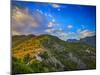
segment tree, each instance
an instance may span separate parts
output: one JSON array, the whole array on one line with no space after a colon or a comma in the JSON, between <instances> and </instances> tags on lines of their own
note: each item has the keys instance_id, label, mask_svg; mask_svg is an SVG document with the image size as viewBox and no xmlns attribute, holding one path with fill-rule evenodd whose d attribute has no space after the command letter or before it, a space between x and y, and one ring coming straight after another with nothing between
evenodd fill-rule
<instances>
[{"instance_id":1,"label":"tree","mask_svg":"<svg viewBox=\"0 0 100 75\"><path fill-rule=\"evenodd\" d=\"M23 60L25 63L26 65L31 59L29 54L28 53L24 58Z\"/></svg>"}]
</instances>

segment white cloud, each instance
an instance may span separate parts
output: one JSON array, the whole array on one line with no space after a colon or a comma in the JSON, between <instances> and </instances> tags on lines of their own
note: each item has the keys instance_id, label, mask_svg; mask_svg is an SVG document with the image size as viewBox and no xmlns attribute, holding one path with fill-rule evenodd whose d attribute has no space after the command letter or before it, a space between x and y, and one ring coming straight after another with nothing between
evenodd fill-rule
<instances>
[{"instance_id":1,"label":"white cloud","mask_svg":"<svg viewBox=\"0 0 100 75\"><path fill-rule=\"evenodd\" d=\"M84 31L80 31L80 38L90 37L95 35L95 32L94 32L87 30L82 30Z\"/></svg>"},{"instance_id":2,"label":"white cloud","mask_svg":"<svg viewBox=\"0 0 100 75\"><path fill-rule=\"evenodd\" d=\"M52 18L53 16L50 14L47 15Z\"/></svg>"},{"instance_id":3,"label":"white cloud","mask_svg":"<svg viewBox=\"0 0 100 75\"><path fill-rule=\"evenodd\" d=\"M35 10L39 12L42 14L44 14L42 13L44 12L39 9Z\"/></svg>"},{"instance_id":4,"label":"white cloud","mask_svg":"<svg viewBox=\"0 0 100 75\"><path fill-rule=\"evenodd\" d=\"M55 22L55 19L51 20L53 21L48 22L48 27L51 27L59 25Z\"/></svg>"},{"instance_id":5,"label":"white cloud","mask_svg":"<svg viewBox=\"0 0 100 75\"><path fill-rule=\"evenodd\" d=\"M53 22L49 22L48 25L48 27L53 27L54 25L54 23Z\"/></svg>"},{"instance_id":6,"label":"white cloud","mask_svg":"<svg viewBox=\"0 0 100 75\"><path fill-rule=\"evenodd\" d=\"M62 31L61 27L59 30L53 30L51 34L52 35L59 37L61 40L65 40L66 42L68 35L66 32Z\"/></svg>"},{"instance_id":7,"label":"white cloud","mask_svg":"<svg viewBox=\"0 0 100 75\"><path fill-rule=\"evenodd\" d=\"M75 32L65 32L61 29L63 28L59 28L58 30L54 30L52 34L53 35L58 37L62 40L66 41L68 39L75 39L79 40L80 38L80 36Z\"/></svg>"},{"instance_id":8,"label":"white cloud","mask_svg":"<svg viewBox=\"0 0 100 75\"><path fill-rule=\"evenodd\" d=\"M42 16L40 15L41 13L37 11L32 12L36 15L33 17L33 16L29 14L29 10L26 8L27 9L23 8L25 9L21 9L17 7L13 9L12 10L12 30L13 34L12 32L13 36L15 33L15 35L22 34L27 34L32 32L30 31L33 27L33 29L39 27L40 23L41 25L42 20Z\"/></svg>"},{"instance_id":9,"label":"white cloud","mask_svg":"<svg viewBox=\"0 0 100 75\"><path fill-rule=\"evenodd\" d=\"M52 18L54 17L49 13L44 13L44 15L49 17Z\"/></svg>"},{"instance_id":10,"label":"white cloud","mask_svg":"<svg viewBox=\"0 0 100 75\"><path fill-rule=\"evenodd\" d=\"M51 5L55 8L59 8L61 6L58 4L53 4Z\"/></svg>"},{"instance_id":11,"label":"white cloud","mask_svg":"<svg viewBox=\"0 0 100 75\"><path fill-rule=\"evenodd\" d=\"M73 26L71 25L67 25L68 30L69 29L73 28Z\"/></svg>"},{"instance_id":12,"label":"white cloud","mask_svg":"<svg viewBox=\"0 0 100 75\"><path fill-rule=\"evenodd\" d=\"M45 32L50 33L51 33L55 30L51 29L46 29Z\"/></svg>"},{"instance_id":13,"label":"white cloud","mask_svg":"<svg viewBox=\"0 0 100 75\"><path fill-rule=\"evenodd\" d=\"M17 32L13 30L12 33L12 35L21 35L21 33L19 32Z\"/></svg>"}]
</instances>

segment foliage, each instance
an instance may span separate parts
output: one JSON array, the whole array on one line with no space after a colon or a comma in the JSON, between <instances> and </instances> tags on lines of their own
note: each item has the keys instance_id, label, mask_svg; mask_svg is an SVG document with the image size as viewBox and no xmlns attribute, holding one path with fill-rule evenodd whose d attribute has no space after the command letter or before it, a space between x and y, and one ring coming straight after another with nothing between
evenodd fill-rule
<instances>
[{"instance_id":1,"label":"foliage","mask_svg":"<svg viewBox=\"0 0 100 75\"><path fill-rule=\"evenodd\" d=\"M15 58L13 58L12 63L12 74L18 74L31 73L33 72L31 68L25 64L21 62Z\"/></svg>"},{"instance_id":2,"label":"foliage","mask_svg":"<svg viewBox=\"0 0 100 75\"><path fill-rule=\"evenodd\" d=\"M48 72L64 71L71 70L76 70L81 69L83 68L79 68L81 64L82 63L86 65L85 69L95 69L96 67L96 52L95 48L90 45L87 44L82 42L83 41L75 42L68 42L61 40L58 38L54 36L49 35L45 35L35 36L29 35L31 36L13 36L13 45L12 50L13 52L12 57L13 55L12 62L12 73L17 74L27 73L31 73ZM42 61L38 60L37 57L40 57Z\"/></svg>"}]
</instances>

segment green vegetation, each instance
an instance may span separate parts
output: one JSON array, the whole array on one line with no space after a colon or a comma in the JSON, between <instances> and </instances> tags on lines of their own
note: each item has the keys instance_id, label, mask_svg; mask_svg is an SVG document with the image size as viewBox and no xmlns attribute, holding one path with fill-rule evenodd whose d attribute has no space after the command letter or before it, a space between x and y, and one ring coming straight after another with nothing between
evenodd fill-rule
<instances>
[{"instance_id":1,"label":"green vegetation","mask_svg":"<svg viewBox=\"0 0 100 75\"><path fill-rule=\"evenodd\" d=\"M19 74L28 73L32 73L33 71L30 67L23 63L19 60L15 58L13 58L12 61L12 74Z\"/></svg>"},{"instance_id":2,"label":"green vegetation","mask_svg":"<svg viewBox=\"0 0 100 75\"><path fill-rule=\"evenodd\" d=\"M83 41L75 42L68 42L61 40L58 38L54 36L48 35L34 36L30 35L32 36L13 36L12 47L12 73L14 74L31 73L48 72L66 71L77 70L91 69L95 69L96 67L96 52L95 48L90 45L87 44L82 42Z\"/></svg>"}]
</instances>

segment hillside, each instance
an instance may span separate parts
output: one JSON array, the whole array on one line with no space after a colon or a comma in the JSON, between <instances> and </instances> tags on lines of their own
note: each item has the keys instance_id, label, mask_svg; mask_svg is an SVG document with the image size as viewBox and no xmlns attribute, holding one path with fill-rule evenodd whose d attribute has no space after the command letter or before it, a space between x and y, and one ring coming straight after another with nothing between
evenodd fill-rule
<instances>
[{"instance_id":1,"label":"hillside","mask_svg":"<svg viewBox=\"0 0 100 75\"><path fill-rule=\"evenodd\" d=\"M96 36L90 36L92 37L87 37L79 40L90 45L96 47Z\"/></svg>"},{"instance_id":2,"label":"hillside","mask_svg":"<svg viewBox=\"0 0 100 75\"><path fill-rule=\"evenodd\" d=\"M78 70L91 69L95 69L96 67L96 52L95 48L87 44L80 42L68 42L61 40L58 38L54 36L48 35L42 35L38 36L27 36L21 37L23 36L17 36L17 40L16 38L15 40L16 36L13 36L12 47L12 73L14 74L31 73L48 72L52 72L65 71Z\"/></svg>"}]
</instances>

